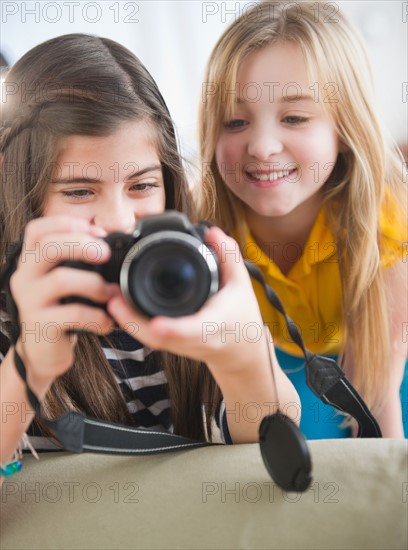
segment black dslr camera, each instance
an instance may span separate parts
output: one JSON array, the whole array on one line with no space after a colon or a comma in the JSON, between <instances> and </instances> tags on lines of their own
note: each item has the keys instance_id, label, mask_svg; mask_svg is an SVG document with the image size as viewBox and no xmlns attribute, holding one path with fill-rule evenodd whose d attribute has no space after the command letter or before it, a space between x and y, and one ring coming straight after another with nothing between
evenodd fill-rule
<instances>
[{"instance_id":1,"label":"black dslr camera","mask_svg":"<svg viewBox=\"0 0 408 550\"><path fill-rule=\"evenodd\" d=\"M112 233L104 239L109 245L113 254L107 263L99 265L72 261L64 262L65 266L73 267L100 273L107 282L119 283L124 296L130 305L149 317L161 315L176 317L191 314L199 310L209 297L218 291L219 285L218 259L215 253L203 240L206 225L193 225L184 214L177 211L167 211L162 214L149 216L139 220L133 234ZM98 305L88 300L72 297L63 301L88 303Z\"/></svg>"}]
</instances>

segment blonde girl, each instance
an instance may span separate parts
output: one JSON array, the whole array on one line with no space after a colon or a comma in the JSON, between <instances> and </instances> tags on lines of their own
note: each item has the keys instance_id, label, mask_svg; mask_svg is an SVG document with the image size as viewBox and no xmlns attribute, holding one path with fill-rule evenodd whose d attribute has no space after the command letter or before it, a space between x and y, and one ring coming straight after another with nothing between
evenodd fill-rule
<instances>
[{"instance_id":1,"label":"blonde girl","mask_svg":"<svg viewBox=\"0 0 408 550\"><path fill-rule=\"evenodd\" d=\"M260 266L268 282L279 294L289 314L300 327L306 344L312 351L339 357L347 374L376 416L386 437L403 437L402 407L408 406L407 386L402 383L407 354L406 336L407 318L407 203L406 166L396 146L386 139L376 116L369 63L360 38L345 16L332 3L308 2L261 2L242 14L223 34L212 52L204 82L200 119L201 152L204 175L201 190L201 217L210 219L239 241L243 255ZM273 333L280 363L296 386L302 401L302 426L308 437L343 437L349 434L338 426L341 419L317 402L306 386L302 362L295 357L297 352L287 335L282 319L266 302L258 286L254 283L263 316Z\"/></svg>"}]
</instances>

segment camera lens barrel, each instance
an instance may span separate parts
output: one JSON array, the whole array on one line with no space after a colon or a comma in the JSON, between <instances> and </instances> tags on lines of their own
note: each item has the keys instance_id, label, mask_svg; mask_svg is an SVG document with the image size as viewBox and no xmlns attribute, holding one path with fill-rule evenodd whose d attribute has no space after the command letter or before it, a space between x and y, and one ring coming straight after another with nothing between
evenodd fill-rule
<instances>
[{"instance_id":1,"label":"camera lens barrel","mask_svg":"<svg viewBox=\"0 0 408 550\"><path fill-rule=\"evenodd\" d=\"M170 230L162 230L140 238L129 250L123 262L120 273L120 284L122 292L129 303L149 317L160 315L176 317L191 314L199 310L209 297L217 292L219 285L218 260L214 252L199 238L187 232Z\"/></svg>"}]
</instances>

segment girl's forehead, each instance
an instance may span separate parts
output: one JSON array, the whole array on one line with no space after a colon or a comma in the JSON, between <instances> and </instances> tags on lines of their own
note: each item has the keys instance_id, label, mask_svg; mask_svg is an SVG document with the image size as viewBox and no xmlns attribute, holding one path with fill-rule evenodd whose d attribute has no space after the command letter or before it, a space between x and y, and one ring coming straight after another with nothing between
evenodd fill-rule
<instances>
[{"instance_id":1,"label":"girl's forehead","mask_svg":"<svg viewBox=\"0 0 408 550\"><path fill-rule=\"evenodd\" d=\"M132 141L136 140L139 144L143 143L147 146L157 148L157 142L158 132L152 121L141 119L136 120L126 120L119 123L114 128L108 129L104 132L94 133L74 133L61 136L58 141L57 149L59 153L66 151L73 148L80 147L82 143L91 146L93 143L96 149L102 142L112 141L112 143Z\"/></svg>"},{"instance_id":2,"label":"girl's forehead","mask_svg":"<svg viewBox=\"0 0 408 550\"><path fill-rule=\"evenodd\" d=\"M283 81L290 82L295 82L301 80L307 80L307 63L302 49L298 44L291 42L285 42L279 41L254 50L244 57L238 66L237 77L238 82L245 79L249 81L257 82L261 81L267 83L282 84Z\"/></svg>"}]
</instances>

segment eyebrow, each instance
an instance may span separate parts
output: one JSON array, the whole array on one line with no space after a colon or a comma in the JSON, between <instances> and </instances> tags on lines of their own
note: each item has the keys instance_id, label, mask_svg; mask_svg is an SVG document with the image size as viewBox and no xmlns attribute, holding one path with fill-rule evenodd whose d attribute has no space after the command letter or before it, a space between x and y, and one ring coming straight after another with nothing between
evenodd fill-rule
<instances>
[{"instance_id":1,"label":"eyebrow","mask_svg":"<svg viewBox=\"0 0 408 550\"><path fill-rule=\"evenodd\" d=\"M300 101L314 101L314 97L310 95L296 94L292 94L290 95L285 95L281 97L278 101L281 103L294 103ZM235 100L237 104L242 104L248 102L244 99L239 97ZM251 101L248 103L252 103Z\"/></svg>"},{"instance_id":2,"label":"eyebrow","mask_svg":"<svg viewBox=\"0 0 408 550\"><path fill-rule=\"evenodd\" d=\"M100 179L92 178L84 176L80 176L82 177L62 178L50 181L53 184L76 184L80 183L97 184L103 183ZM141 176L149 172L157 171L162 169L162 165L158 164L157 165L147 166L141 170L137 171L126 177L126 180L130 180ZM127 163L130 165L133 163Z\"/></svg>"},{"instance_id":3,"label":"eyebrow","mask_svg":"<svg viewBox=\"0 0 408 550\"><path fill-rule=\"evenodd\" d=\"M287 102L306 101L314 101L314 98L310 95L295 94L291 95L287 95L283 96L280 100L280 102Z\"/></svg>"}]
</instances>

